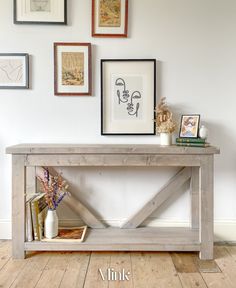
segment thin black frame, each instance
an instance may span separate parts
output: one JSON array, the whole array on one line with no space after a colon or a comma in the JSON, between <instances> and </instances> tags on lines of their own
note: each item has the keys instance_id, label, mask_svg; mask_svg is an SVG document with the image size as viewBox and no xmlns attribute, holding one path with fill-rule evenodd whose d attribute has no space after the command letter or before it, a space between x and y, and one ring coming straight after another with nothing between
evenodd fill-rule
<instances>
[{"instance_id":1,"label":"thin black frame","mask_svg":"<svg viewBox=\"0 0 236 288\"><path fill-rule=\"evenodd\" d=\"M103 114L104 110L103 105L104 104L103 97L103 63L108 62L153 62L154 66L153 64L154 71L153 69L154 85L154 90L153 101L154 99L153 106L153 119L155 119L156 96L156 59L101 59L100 67L101 77L101 135L106 136L112 135L115 136L121 136L119 135L128 136L138 136L156 135L156 124L154 120L153 121L153 132L151 133L108 133L104 132L103 121Z\"/></svg>"},{"instance_id":2,"label":"thin black frame","mask_svg":"<svg viewBox=\"0 0 236 288\"><path fill-rule=\"evenodd\" d=\"M25 53L0 53L0 57L3 56L18 56L25 57L25 73L26 85L24 86L0 86L0 89L29 89L29 54Z\"/></svg>"},{"instance_id":3,"label":"thin black frame","mask_svg":"<svg viewBox=\"0 0 236 288\"><path fill-rule=\"evenodd\" d=\"M185 138L194 139L198 138L199 133L200 121L200 114L183 114L182 116L181 114L181 119L179 133L179 138ZM191 137L181 136L181 132L183 117L186 117L184 116L193 117L197 117L199 118L197 128L197 136Z\"/></svg>"},{"instance_id":4,"label":"thin black frame","mask_svg":"<svg viewBox=\"0 0 236 288\"><path fill-rule=\"evenodd\" d=\"M14 0L14 8L13 6L14 12L14 24L30 24L47 25L67 25L67 0L64 0L64 20L61 22L56 22L40 21L18 21L17 18L17 0Z\"/></svg>"}]
</instances>

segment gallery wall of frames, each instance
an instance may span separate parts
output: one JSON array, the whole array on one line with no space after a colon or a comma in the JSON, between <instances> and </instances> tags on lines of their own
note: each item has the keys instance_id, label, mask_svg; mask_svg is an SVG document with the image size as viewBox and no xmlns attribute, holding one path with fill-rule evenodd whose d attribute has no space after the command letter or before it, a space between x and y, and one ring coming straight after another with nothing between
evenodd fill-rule
<instances>
[{"instance_id":1,"label":"gallery wall of frames","mask_svg":"<svg viewBox=\"0 0 236 288\"><path fill-rule=\"evenodd\" d=\"M153 120L156 101L156 59L109 59L105 60L101 59L101 117L102 121L101 126L101 135L155 135L155 124ZM92 43L64 42L54 42L54 94L57 96L92 96L92 79L93 75L92 58ZM118 38L128 38L129 0L91 0L91 37ZM67 0L14 0L14 7L13 16L15 25L67 25L68 21L67 8ZM0 56L0 65L5 68L0 70L0 89L29 89L29 78L31 72L29 68L29 55L17 53L2 53Z\"/></svg>"},{"instance_id":2,"label":"gallery wall of frames","mask_svg":"<svg viewBox=\"0 0 236 288\"><path fill-rule=\"evenodd\" d=\"M80 0L0 0L0 130L0 170L2 174L0 186L0 239L2 231L10 236L11 218L11 158L5 154L5 147L20 143L41 143L160 144L160 137L154 136L153 107L162 97L166 97L174 118L177 124L182 123L180 132L176 127L176 134L186 135L185 124L190 120L188 116L181 120L181 115L192 115L204 123L209 130L209 140L212 145L220 146L222 153L215 162L215 216L220 222L229 219L230 231L236 231L230 224L236 221L234 203L236 203L235 161L234 157L236 128L233 124L236 104L235 70L236 64L235 12L236 1L220 1L206 0L202 1L190 0L122 0L118 1ZM74 192L81 189L81 200L97 210L102 219L108 220L115 226L135 212L143 203L148 201L176 171L171 168L160 170L146 170L137 168L133 171L118 167L110 170L105 168L95 169L89 167L85 169L62 169L63 175L75 188ZM166 212L152 215L155 221L188 223L190 208L188 194L184 193L176 204L171 203ZM76 215L72 215L69 209L59 215L63 219L76 219ZM99 201L103 196L106 201Z\"/></svg>"}]
</instances>

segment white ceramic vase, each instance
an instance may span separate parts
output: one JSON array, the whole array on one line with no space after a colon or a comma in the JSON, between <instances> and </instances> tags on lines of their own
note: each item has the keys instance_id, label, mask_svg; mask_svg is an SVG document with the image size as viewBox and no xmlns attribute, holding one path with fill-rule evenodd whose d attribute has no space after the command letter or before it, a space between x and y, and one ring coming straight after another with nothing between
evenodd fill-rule
<instances>
[{"instance_id":1,"label":"white ceramic vase","mask_svg":"<svg viewBox=\"0 0 236 288\"><path fill-rule=\"evenodd\" d=\"M170 133L160 133L160 145L165 146L173 145L172 144L172 134Z\"/></svg>"},{"instance_id":2,"label":"white ceramic vase","mask_svg":"<svg viewBox=\"0 0 236 288\"><path fill-rule=\"evenodd\" d=\"M51 239L57 236L58 234L58 217L56 211L57 210L48 210L47 213L47 215L45 219L44 228L44 236L49 239Z\"/></svg>"},{"instance_id":3,"label":"white ceramic vase","mask_svg":"<svg viewBox=\"0 0 236 288\"><path fill-rule=\"evenodd\" d=\"M202 124L199 130L199 134L200 138L205 139L206 139L208 135L208 131L207 127L206 127L203 125Z\"/></svg>"}]
</instances>

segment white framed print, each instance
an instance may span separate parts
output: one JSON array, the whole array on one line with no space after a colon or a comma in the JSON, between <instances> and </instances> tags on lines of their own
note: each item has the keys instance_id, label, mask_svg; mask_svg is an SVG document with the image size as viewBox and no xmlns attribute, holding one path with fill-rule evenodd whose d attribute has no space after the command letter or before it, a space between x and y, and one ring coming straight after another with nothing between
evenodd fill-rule
<instances>
[{"instance_id":1,"label":"white framed print","mask_svg":"<svg viewBox=\"0 0 236 288\"><path fill-rule=\"evenodd\" d=\"M92 0L92 37L128 37L128 0Z\"/></svg>"},{"instance_id":2,"label":"white framed print","mask_svg":"<svg viewBox=\"0 0 236 288\"><path fill-rule=\"evenodd\" d=\"M29 87L29 55L24 53L0 53L0 89L28 89Z\"/></svg>"},{"instance_id":3,"label":"white framed print","mask_svg":"<svg viewBox=\"0 0 236 288\"><path fill-rule=\"evenodd\" d=\"M156 59L105 59L101 61L101 135L155 135L155 128L154 113L156 102Z\"/></svg>"},{"instance_id":4,"label":"white framed print","mask_svg":"<svg viewBox=\"0 0 236 288\"><path fill-rule=\"evenodd\" d=\"M91 59L91 43L54 43L54 89L55 95L68 96L87 96L92 94L92 82Z\"/></svg>"},{"instance_id":5,"label":"white framed print","mask_svg":"<svg viewBox=\"0 0 236 288\"><path fill-rule=\"evenodd\" d=\"M67 0L14 0L14 23L17 24L56 24L67 25Z\"/></svg>"}]
</instances>

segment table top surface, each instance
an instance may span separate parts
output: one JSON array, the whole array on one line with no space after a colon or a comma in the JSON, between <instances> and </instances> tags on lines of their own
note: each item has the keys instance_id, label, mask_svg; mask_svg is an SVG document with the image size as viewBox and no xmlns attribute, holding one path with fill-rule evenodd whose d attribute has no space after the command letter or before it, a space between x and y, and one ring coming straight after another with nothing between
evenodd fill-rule
<instances>
[{"instance_id":1,"label":"table top surface","mask_svg":"<svg viewBox=\"0 0 236 288\"><path fill-rule=\"evenodd\" d=\"M20 144L12 146L6 148L6 153L9 154L67 154L163 154L200 155L215 154L219 154L220 152L219 148L211 146L205 148L199 147L188 147L172 145L170 146L164 146L153 144L119 144L121 145L113 144L49 144L43 143L39 144L32 144L29 143L25 144Z\"/></svg>"}]
</instances>

